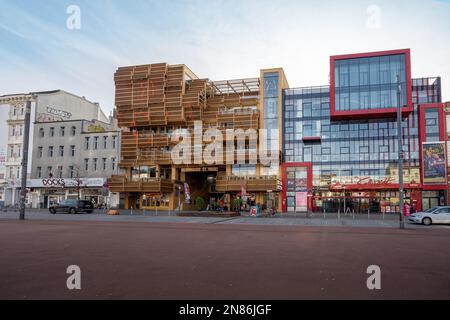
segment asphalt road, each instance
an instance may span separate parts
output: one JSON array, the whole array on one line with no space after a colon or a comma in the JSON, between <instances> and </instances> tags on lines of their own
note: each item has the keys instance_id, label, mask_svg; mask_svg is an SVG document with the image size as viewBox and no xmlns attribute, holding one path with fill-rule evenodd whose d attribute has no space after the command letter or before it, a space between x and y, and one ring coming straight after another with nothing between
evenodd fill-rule
<instances>
[{"instance_id":1,"label":"asphalt road","mask_svg":"<svg viewBox=\"0 0 450 320\"><path fill-rule=\"evenodd\" d=\"M270 225L116 222L100 221L0 220L0 299L236 299L450 299L450 230L425 228L404 230L382 228L278 226ZM81 290L69 291L66 286L68 265L78 265L81 269ZM369 265L378 265L381 269L381 290L368 290L366 284L367 277L366 270Z\"/></svg>"}]
</instances>

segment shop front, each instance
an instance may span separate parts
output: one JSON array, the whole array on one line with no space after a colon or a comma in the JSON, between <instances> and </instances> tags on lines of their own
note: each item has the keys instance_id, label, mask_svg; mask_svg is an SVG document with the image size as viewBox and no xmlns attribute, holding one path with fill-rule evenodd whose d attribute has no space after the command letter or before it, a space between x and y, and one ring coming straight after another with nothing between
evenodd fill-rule
<instances>
[{"instance_id":1,"label":"shop front","mask_svg":"<svg viewBox=\"0 0 450 320\"><path fill-rule=\"evenodd\" d=\"M27 180L27 187L30 191L29 196L32 208L40 208L45 209L64 200L73 199L89 200L97 206L103 204L107 204L109 191L105 187L106 179L102 178L63 179L57 178L49 178L47 179L31 179Z\"/></svg>"}]
</instances>

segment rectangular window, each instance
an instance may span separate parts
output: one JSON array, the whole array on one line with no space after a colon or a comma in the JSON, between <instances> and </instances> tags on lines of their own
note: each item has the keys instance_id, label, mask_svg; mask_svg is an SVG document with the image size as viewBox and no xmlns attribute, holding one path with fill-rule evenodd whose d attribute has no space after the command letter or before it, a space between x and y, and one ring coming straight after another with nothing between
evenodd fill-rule
<instances>
[{"instance_id":1,"label":"rectangular window","mask_svg":"<svg viewBox=\"0 0 450 320\"><path fill-rule=\"evenodd\" d=\"M85 146L85 150L89 150L90 139L89 137L85 137L85 141L84 146Z\"/></svg>"},{"instance_id":2,"label":"rectangular window","mask_svg":"<svg viewBox=\"0 0 450 320\"><path fill-rule=\"evenodd\" d=\"M54 137L54 130L55 128L54 127L50 127L49 130L49 135L50 137Z\"/></svg>"},{"instance_id":3,"label":"rectangular window","mask_svg":"<svg viewBox=\"0 0 450 320\"><path fill-rule=\"evenodd\" d=\"M43 138L45 136L44 129L45 128L39 128L39 137Z\"/></svg>"},{"instance_id":4,"label":"rectangular window","mask_svg":"<svg viewBox=\"0 0 450 320\"><path fill-rule=\"evenodd\" d=\"M116 149L117 145L117 136L115 135L111 138L113 139L112 144L112 148L115 149Z\"/></svg>"},{"instance_id":5,"label":"rectangular window","mask_svg":"<svg viewBox=\"0 0 450 320\"><path fill-rule=\"evenodd\" d=\"M104 158L102 160L102 166L104 172L107 168L107 160L108 159Z\"/></svg>"},{"instance_id":6,"label":"rectangular window","mask_svg":"<svg viewBox=\"0 0 450 320\"><path fill-rule=\"evenodd\" d=\"M111 166L113 171L115 171L116 167L116 158L111 158Z\"/></svg>"},{"instance_id":7,"label":"rectangular window","mask_svg":"<svg viewBox=\"0 0 450 320\"><path fill-rule=\"evenodd\" d=\"M70 178L74 178L75 177L75 173L74 166L69 166L69 176Z\"/></svg>"},{"instance_id":8,"label":"rectangular window","mask_svg":"<svg viewBox=\"0 0 450 320\"><path fill-rule=\"evenodd\" d=\"M63 168L62 166L58 166L57 176L58 178L62 178L63 172Z\"/></svg>"},{"instance_id":9,"label":"rectangular window","mask_svg":"<svg viewBox=\"0 0 450 320\"><path fill-rule=\"evenodd\" d=\"M89 159L84 159L84 163L85 171L88 171L89 169Z\"/></svg>"},{"instance_id":10,"label":"rectangular window","mask_svg":"<svg viewBox=\"0 0 450 320\"><path fill-rule=\"evenodd\" d=\"M51 178L53 174L52 170L52 166L48 166L47 169L47 177Z\"/></svg>"},{"instance_id":11,"label":"rectangular window","mask_svg":"<svg viewBox=\"0 0 450 320\"><path fill-rule=\"evenodd\" d=\"M108 138L109 137L105 136L103 138L103 149L107 149L107 144Z\"/></svg>"},{"instance_id":12,"label":"rectangular window","mask_svg":"<svg viewBox=\"0 0 450 320\"><path fill-rule=\"evenodd\" d=\"M71 152L70 150L71 157L74 157L75 155L75 147L76 146L72 145L70 147Z\"/></svg>"},{"instance_id":13,"label":"rectangular window","mask_svg":"<svg viewBox=\"0 0 450 320\"><path fill-rule=\"evenodd\" d=\"M38 147L38 158L42 158L43 154L43 147Z\"/></svg>"},{"instance_id":14,"label":"rectangular window","mask_svg":"<svg viewBox=\"0 0 450 320\"><path fill-rule=\"evenodd\" d=\"M98 142L99 138L100 137L96 136L94 138L94 150L97 150L98 148Z\"/></svg>"},{"instance_id":15,"label":"rectangular window","mask_svg":"<svg viewBox=\"0 0 450 320\"><path fill-rule=\"evenodd\" d=\"M74 136L76 135L76 128L77 127L73 126L71 128L71 135Z\"/></svg>"},{"instance_id":16,"label":"rectangular window","mask_svg":"<svg viewBox=\"0 0 450 320\"><path fill-rule=\"evenodd\" d=\"M65 136L65 127L60 127L60 136L63 137Z\"/></svg>"},{"instance_id":17,"label":"rectangular window","mask_svg":"<svg viewBox=\"0 0 450 320\"><path fill-rule=\"evenodd\" d=\"M97 171L97 158L94 158L93 161L93 170L96 171Z\"/></svg>"},{"instance_id":18,"label":"rectangular window","mask_svg":"<svg viewBox=\"0 0 450 320\"><path fill-rule=\"evenodd\" d=\"M53 157L53 146L49 146L48 151L48 157Z\"/></svg>"},{"instance_id":19,"label":"rectangular window","mask_svg":"<svg viewBox=\"0 0 450 320\"><path fill-rule=\"evenodd\" d=\"M37 177L38 178L42 178L42 168L41 167L37 167L36 173Z\"/></svg>"},{"instance_id":20,"label":"rectangular window","mask_svg":"<svg viewBox=\"0 0 450 320\"><path fill-rule=\"evenodd\" d=\"M64 157L64 146L59 146L59 155L60 157Z\"/></svg>"}]
</instances>

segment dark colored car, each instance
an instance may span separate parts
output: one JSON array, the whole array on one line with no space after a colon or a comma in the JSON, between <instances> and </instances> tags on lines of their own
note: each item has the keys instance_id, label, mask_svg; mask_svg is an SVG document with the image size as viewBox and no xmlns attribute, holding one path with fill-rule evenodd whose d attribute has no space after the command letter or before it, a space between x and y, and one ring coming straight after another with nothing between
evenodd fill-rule
<instances>
[{"instance_id":1,"label":"dark colored car","mask_svg":"<svg viewBox=\"0 0 450 320\"><path fill-rule=\"evenodd\" d=\"M70 200L65 200L61 202L58 204L50 206L49 209L50 213L55 214L60 212L65 213L75 214L78 213L92 213L94 209L94 205L91 201L83 200L78 200L68 199Z\"/></svg>"}]
</instances>

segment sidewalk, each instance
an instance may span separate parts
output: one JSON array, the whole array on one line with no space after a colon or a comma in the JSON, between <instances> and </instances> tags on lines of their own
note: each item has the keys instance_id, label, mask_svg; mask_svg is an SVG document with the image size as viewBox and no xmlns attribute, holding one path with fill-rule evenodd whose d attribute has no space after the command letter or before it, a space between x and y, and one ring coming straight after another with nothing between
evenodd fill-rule
<instances>
[{"instance_id":1,"label":"sidewalk","mask_svg":"<svg viewBox=\"0 0 450 320\"><path fill-rule=\"evenodd\" d=\"M278 214L273 217L262 216L262 217L243 216L229 217L217 217L211 216L207 217L191 216L185 216L188 211L184 212L184 216L176 216L178 212L168 211L120 210L120 215L116 216L108 216L105 211L97 210L92 214L79 214L75 215L65 214L50 214L47 210L39 209L28 209L25 216L27 220L81 221L125 222L177 223L216 224L253 225L289 226L338 227L399 228L399 220L397 214L384 215L378 214L373 214L367 215L357 214L353 217L335 213L319 214L315 213L310 217L306 217L306 214ZM18 219L19 212L0 212L0 220L11 220ZM419 225L412 224L405 220L405 224L407 229L432 228L450 228L448 225L426 227Z\"/></svg>"}]
</instances>

